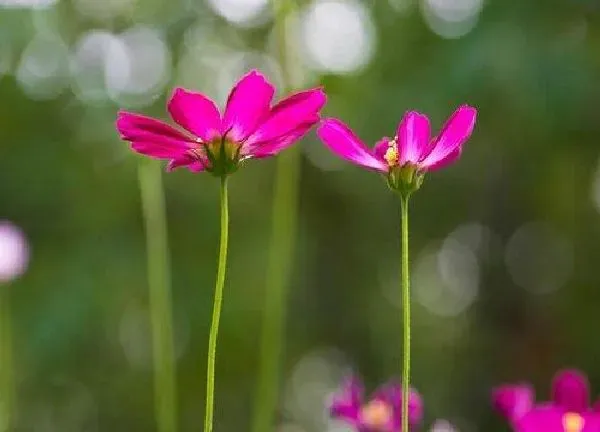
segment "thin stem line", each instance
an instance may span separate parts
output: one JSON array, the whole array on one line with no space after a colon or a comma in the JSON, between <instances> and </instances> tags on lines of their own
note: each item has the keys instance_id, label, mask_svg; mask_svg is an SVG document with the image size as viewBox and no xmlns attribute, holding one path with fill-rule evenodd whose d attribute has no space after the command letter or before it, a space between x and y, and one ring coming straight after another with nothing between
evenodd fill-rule
<instances>
[{"instance_id":1,"label":"thin stem line","mask_svg":"<svg viewBox=\"0 0 600 432\"><path fill-rule=\"evenodd\" d=\"M265 289L265 301L261 335L258 380L255 401L255 409L252 431L257 432L273 431L273 423L276 410L279 390L279 379L281 372L283 335L287 312L286 303L294 249L297 232L297 214L300 167L300 154L298 148L292 148L278 157L272 206L272 228ZM284 91L291 87L290 54L288 50L286 32L287 13L292 6L287 0L272 0L279 59L282 71Z\"/></svg>"},{"instance_id":2,"label":"thin stem line","mask_svg":"<svg viewBox=\"0 0 600 432\"><path fill-rule=\"evenodd\" d=\"M170 265L164 194L162 182L162 169L155 161L140 161L138 173L142 204L142 209L145 222L147 258L147 270L153 350L155 413L157 428L158 432L175 432L177 428L177 404L172 316L171 285Z\"/></svg>"},{"instance_id":3,"label":"thin stem line","mask_svg":"<svg viewBox=\"0 0 600 432\"><path fill-rule=\"evenodd\" d=\"M409 402L410 370L410 324L411 320L410 315L410 287L409 264L409 244L408 237L409 197L405 196L401 198L401 268L402 290L403 328L403 353L402 376L402 395L401 430L405 432L409 432L409 418L408 414Z\"/></svg>"},{"instance_id":4,"label":"thin stem line","mask_svg":"<svg viewBox=\"0 0 600 432\"><path fill-rule=\"evenodd\" d=\"M221 226L219 255L214 298L213 312L208 347L207 375L206 396L206 404L204 428L204 432L211 432L213 427L214 397L216 351L217 341L225 278L228 242L228 227L229 223L228 204L227 178L225 175L221 180L220 194L221 198L221 217L220 222Z\"/></svg>"}]
</instances>

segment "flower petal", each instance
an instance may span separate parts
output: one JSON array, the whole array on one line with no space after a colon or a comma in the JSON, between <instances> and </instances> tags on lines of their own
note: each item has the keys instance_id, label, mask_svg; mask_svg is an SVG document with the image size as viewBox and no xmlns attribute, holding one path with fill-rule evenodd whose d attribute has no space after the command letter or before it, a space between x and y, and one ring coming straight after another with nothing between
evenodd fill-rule
<instances>
[{"instance_id":1,"label":"flower petal","mask_svg":"<svg viewBox=\"0 0 600 432\"><path fill-rule=\"evenodd\" d=\"M460 157L462 153L462 147L458 147L441 160L429 166L424 166L421 163L420 165L423 170L432 171L438 170L446 167L456 162Z\"/></svg>"},{"instance_id":2,"label":"flower petal","mask_svg":"<svg viewBox=\"0 0 600 432\"><path fill-rule=\"evenodd\" d=\"M493 390L492 395L492 400L494 408L502 415L510 421L514 422L525 415L533 408L534 402L534 391L529 385L523 384L518 385L508 385L499 387Z\"/></svg>"},{"instance_id":3,"label":"flower petal","mask_svg":"<svg viewBox=\"0 0 600 432\"><path fill-rule=\"evenodd\" d=\"M417 164L420 160L422 156L427 150L430 138L430 126L429 119L424 115L417 112L411 111L404 116L397 129L397 135L399 155L399 163L401 166L408 162L412 164Z\"/></svg>"},{"instance_id":4,"label":"flower petal","mask_svg":"<svg viewBox=\"0 0 600 432\"><path fill-rule=\"evenodd\" d=\"M247 140L246 145L250 146L260 142L267 142L288 134L292 131L296 129L301 125L310 121L319 113L326 101L326 96L321 87L297 93L283 100L272 108L267 118Z\"/></svg>"},{"instance_id":5,"label":"flower petal","mask_svg":"<svg viewBox=\"0 0 600 432\"><path fill-rule=\"evenodd\" d=\"M260 145L249 154L244 153L245 156L250 156L256 158L261 158L273 156L282 151L303 137L319 119L316 117L311 121L301 125L290 133L267 143Z\"/></svg>"},{"instance_id":6,"label":"flower petal","mask_svg":"<svg viewBox=\"0 0 600 432\"><path fill-rule=\"evenodd\" d=\"M170 159L180 157L188 151L188 147L177 147L169 144L168 142L160 144L152 142L136 141L131 144L132 150L141 154L159 159Z\"/></svg>"},{"instance_id":7,"label":"flower petal","mask_svg":"<svg viewBox=\"0 0 600 432\"><path fill-rule=\"evenodd\" d=\"M214 103L203 95L199 93L190 92L181 88L177 88L173 93L167 107L174 121L187 130L206 142L220 136L221 124L220 114Z\"/></svg>"},{"instance_id":8,"label":"flower petal","mask_svg":"<svg viewBox=\"0 0 600 432\"><path fill-rule=\"evenodd\" d=\"M203 171L208 167L208 160L204 161L200 160L192 154L186 154L177 158L170 160L167 166L167 171L172 171L177 168L186 166L190 171L195 173Z\"/></svg>"},{"instance_id":9,"label":"flower petal","mask_svg":"<svg viewBox=\"0 0 600 432\"><path fill-rule=\"evenodd\" d=\"M374 156L359 138L355 135L351 129L339 120L330 118L323 121L316 133L324 143L327 146L335 153L341 157L355 164L382 172L388 172L388 165L382 160Z\"/></svg>"},{"instance_id":10,"label":"flower petal","mask_svg":"<svg viewBox=\"0 0 600 432\"><path fill-rule=\"evenodd\" d=\"M194 147L192 140L184 134L167 124L159 120L149 117L124 111L120 111L117 116L116 127L120 134L122 139L133 142L139 141L186 149Z\"/></svg>"},{"instance_id":11,"label":"flower petal","mask_svg":"<svg viewBox=\"0 0 600 432\"><path fill-rule=\"evenodd\" d=\"M196 160L195 161L191 163L187 166L189 171L196 173L204 171L207 167L202 161Z\"/></svg>"},{"instance_id":12,"label":"flower petal","mask_svg":"<svg viewBox=\"0 0 600 432\"><path fill-rule=\"evenodd\" d=\"M402 385L395 383L390 383L379 388L374 394L373 399L382 401L389 404L393 407L394 413L392 425L390 425L391 430L400 430L403 406L402 389ZM423 417L423 402L421 396L412 386L409 390L408 415L409 425L415 425L420 423Z\"/></svg>"},{"instance_id":13,"label":"flower petal","mask_svg":"<svg viewBox=\"0 0 600 432\"><path fill-rule=\"evenodd\" d=\"M223 135L227 133L228 138L235 142L239 142L244 140L255 131L260 122L264 120L269 113L271 101L275 91L273 86L268 82L264 76L257 71L253 70L247 74L235 85L230 94L227 102L221 132Z\"/></svg>"},{"instance_id":14,"label":"flower petal","mask_svg":"<svg viewBox=\"0 0 600 432\"><path fill-rule=\"evenodd\" d=\"M555 403L566 410L576 412L582 412L589 407L589 386L586 376L577 370L566 370L558 373L553 380L552 389L552 398Z\"/></svg>"},{"instance_id":15,"label":"flower petal","mask_svg":"<svg viewBox=\"0 0 600 432\"><path fill-rule=\"evenodd\" d=\"M536 407L515 422L513 426L515 431L522 432L565 432L564 421L565 411L551 406L544 406L542 407ZM586 428L585 430L597 430L595 429L587 429L588 424L586 420L585 424Z\"/></svg>"},{"instance_id":16,"label":"flower petal","mask_svg":"<svg viewBox=\"0 0 600 432\"><path fill-rule=\"evenodd\" d=\"M389 142L392 140L388 137L384 137L378 141L375 145L373 149L373 153L378 159L383 160L384 160L385 155L389 147Z\"/></svg>"},{"instance_id":17,"label":"flower petal","mask_svg":"<svg viewBox=\"0 0 600 432\"><path fill-rule=\"evenodd\" d=\"M355 377L349 377L344 382L339 392L333 396L330 406L330 412L332 417L347 420L354 424L359 421L360 410L362 401L363 391L363 386L359 379Z\"/></svg>"},{"instance_id":18,"label":"flower petal","mask_svg":"<svg viewBox=\"0 0 600 432\"><path fill-rule=\"evenodd\" d=\"M187 166L189 166L194 160L191 156L187 155L182 155L184 156L170 160L167 166L166 171L170 172L180 167Z\"/></svg>"},{"instance_id":19,"label":"flower petal","mask_svg":"<svg viewBox=\"0 0 600 432\"><path fill-rule=\"evenodd\" d=\"M458 147L461 147L470 136L474 128L477 112L475 108L465 105L457 109L445 124L440 133L433 143L429 152L423 158L421 162L421 166L432 166L443 160Z\"/></svg>"}]
</instances>

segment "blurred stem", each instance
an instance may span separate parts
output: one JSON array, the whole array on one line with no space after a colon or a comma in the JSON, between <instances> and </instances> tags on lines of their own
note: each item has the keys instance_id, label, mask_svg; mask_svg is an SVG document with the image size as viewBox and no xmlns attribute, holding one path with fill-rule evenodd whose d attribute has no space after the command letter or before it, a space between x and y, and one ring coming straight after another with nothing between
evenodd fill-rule
<instances>
[{"instance_id":1,"label":"blurred stem","mask_svg":"<svg viewBox=\"0 0 600 432\"><path fill-rule=\"evenodd\" d=\"M216 284L214 296L213 314L211 324L208 348L207 375L206 402L204 432L211 432L213 425L214 397L215 366L217 341L225 278L227 256L228 238L228 227L229 223L228 204L227 177L222 177L220 190L221 200L221 222L220 243Z\"/></svg>"},{"instance_id":2,"label":"blurred stem","mask_svg":"<svg viewBox=\"0 0 600 432\"><path fill-rule=\"evenodd\" d=\"M10 303L10 294L8 286L2 286L3 290L0 294L0 336L1 340L0 344L1 354L1 374L2 384L0 399L2 403L2 431L11 431L14 427L14 401L15 397L13 361L12 354L12 321Z\"/></svg>"},{"instance_id":3,"label":"blurred stem","mask_svg":"<svg viewBox=\"0 0 600 432\"><path fill-rule=\"evenodd\" d=\"M401 431L409 431L408 418L410 375L410 324L411 320L410 315L410 287L409 264L409 243L408 239L409 209L409 195L401 197L401 268L402 290L403 328L403 353L402 376L402 394Z\"/></svg>"},{"instance_id":4,"label":"blurred stem","mask_svg":"<svg viewBox=\"0 0 600 432\"><path fill-rule=\"evenodd\" d=\"M154 375L155 418L158 432L175 432L177 428L177 411L174 350L172 318L172 308L170 278L170 266L165 206L161 167L154 161L141 160L139 167L139 181L143 214L145 221L147 257L147 269L153 349Z\"/></svg>"},{"instance_id":5,"label":"blurred stem","mask_svg":"<svg viewBox=\"0 0 600 432\"><path fill-rule=\"evenodd\" d=\"M297 210L300 163L299 148L293 148L280 155L277 160L274 192L272 206L272 228L265 291L265 299L259 359L259 367L253 426L253 432L262 432L274 430L273 424L277 403L281 367L282 343L287 311L286 302L297 229ZM272 0L279 59L281 66L285 91L291 87L291 69L286 34L286 20L293 4L285 0Z\"/></svg>"}]
</instances>

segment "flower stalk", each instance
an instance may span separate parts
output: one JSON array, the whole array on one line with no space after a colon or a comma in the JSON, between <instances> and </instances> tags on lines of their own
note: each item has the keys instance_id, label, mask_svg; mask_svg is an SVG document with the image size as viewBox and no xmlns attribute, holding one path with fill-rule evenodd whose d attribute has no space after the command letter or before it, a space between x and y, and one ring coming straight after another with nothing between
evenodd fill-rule
<instances>
[{"instance_id":1,"label":"flower stalk","mask_svg":"<svg viewBox=\"0 0 600 432\"><path fill-rule=\"evenodd\" d=\"M411 321L410 300L409 250L408 230L409 222L409 200L410 194L405 194L401 196L401 276L402 300L403 322L403 351L402 374L402 400L403 406L401 412L401 431L408 431L409 423L409 403L410 381L411 336L410 325Z\"/></svg>"},{"instance_id":2,"label":"flower stalk","mask_svg":"<svg viewBox=\"0 0 600 432\"><path fill-rule=\"evenodd\" d=\"M208 346L206 394L206 402L204 428L204 432L211 432L213 428L215 375L216 350L223 296L223 291L225 279L228 244L229 212L228 211L228 199L227 176L221 177L220 192L220 204L221 208L220 215L220 242L213 310Z\"/></svg>"},{"instance_id":3,"label":"flower stalk","mask_svg":"<svg viewBox=\"0 0 600 432\"><path fill-rule=\"evenodd\" d=\"M252 431L260 432L272 429L277 403L279 378L281 371L282 343L287 313L286 303L297 231L297 215L300 166L300 154L298 149L293 149L279 157L277 162L272 207L272 228L265 288L265 300L260 344L259 365L255 403L255 410ZM271 0L274 16L274 31L277 39L278 57L282 71L284 92L291 87L291 66L289 48L287 41L287 24L288 12L294 4L289 0Z\"/></svg>"},{"instance_id":4,"label":"flower stalk","mask_svg":"<svg viewBox=\"0 0 600 432\"><path fill-rule=\"evenodd\" d=\"M147 273L149 288L150 315L153 346L155 417L158 432L175 432L177 428L177 409L175 359L173 338L170 265L164 196L161 168L156 162L143 160L139 165L138 174L142 205L142 210L145 223L147 259Z\"/></svg>"}]
</instances>

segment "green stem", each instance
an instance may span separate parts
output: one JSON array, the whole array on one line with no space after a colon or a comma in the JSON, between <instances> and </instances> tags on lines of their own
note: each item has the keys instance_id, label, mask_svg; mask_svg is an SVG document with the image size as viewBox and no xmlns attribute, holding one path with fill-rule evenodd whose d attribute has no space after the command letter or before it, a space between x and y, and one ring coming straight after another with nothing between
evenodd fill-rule
<instances>
[{"instance_id":1,"label":"green stem","mask_svg":"<svg viewBox=\"0 0 600 432\"><path fill-rule=\"evenodd\" d=\"M260 345L258 380L255 401L255 409L252 432L263 432L272 430L277 404L282 358L282 341L287 312L286 302L297 229L298 188L301 162L299 149L295 148L287 151L278 157L276 170L275 185L272 207L272 228L265 291L265 301ZM278 46L278 54L284 80L284 90L290 87L291 79L290 62L288 56L286 32L287 4L286 0L271 0L275 18L275 29Z\"/></svg>"},{"instance_id":2,"label":"green stem","mask_svg":"<svg viewBox=\"0 0 600 432\"><path fill-rule=\"evenodd\" d=\"M1 377L2 381L1 395L0 396L2 404L2 420L1 426L3 431L9 431L13 429L14 423L14 376L12 352L12 332L10 304L10 294L8 286L2 286L3 292L0 292L0 334L1 363L2 373Z\"/></svg>"},{"instance_id":3,"label":"green stem","mask_svg":"<svg viewBox=\"0 0 600 432\"><path fill-rule=\"evenodd\" d=\"M401 431L408 432L409 430L408 416L409 398L410 374L410 289L409 262L409 246L408 237L409 197L405 196L401 198L401 268L402 290L403 328L403 353L402 376L402 399L403 405L401 413Z\"/></svg>"},{"instance_id":4,"label":"green stem","mask_svg":"<svg viewBox=\"0 0 600 432\"><path fill-rule=\"evenodd\" d=\"M222 177L220 190L221 198L221 226L219 256L214 297L213 312L208 347L207 375L206 396L206 406L205 413L204 432L211 432L213 427L214 393L216 350L217 341L225 278L227 256L228 240L228 227L229 223L228 204L227 177Z\"/></svg>"},{"instance_id":5,"label":"green stem","mask_svg":"<svg viewBox=\"0 0 600 432\"><path fill-rule=\"evenodd\" d=\"M170 266L164 194L162 182L162 168L154 161L144 161L139 162L139 181L143 214L145 221L147 260L147 270L153 350L154 376L155 418L158 432L175 432L177 428L177 403L175 377L175 367L172 316L172 309L170 279Z\"/></svg>"},{"instance_id":6,"label":"green stem","mask_svg":"<svg viewBox=\"0 0 600 432\"><path fill-rule=\"evenodd\" d=\"M287 284L291 270L296 233L297 184L299 175L299 157L295 150L290 150L280 157L277 168L277 179L274 194L272 214L273 223L269 257L268 271L265 290L265 300L261 339L258 385L255 402L256 406L253 428L254 432L271 431L277 404L278 386L281 367L282 336L286 315Z\"/></svg>"}]
</instances>

